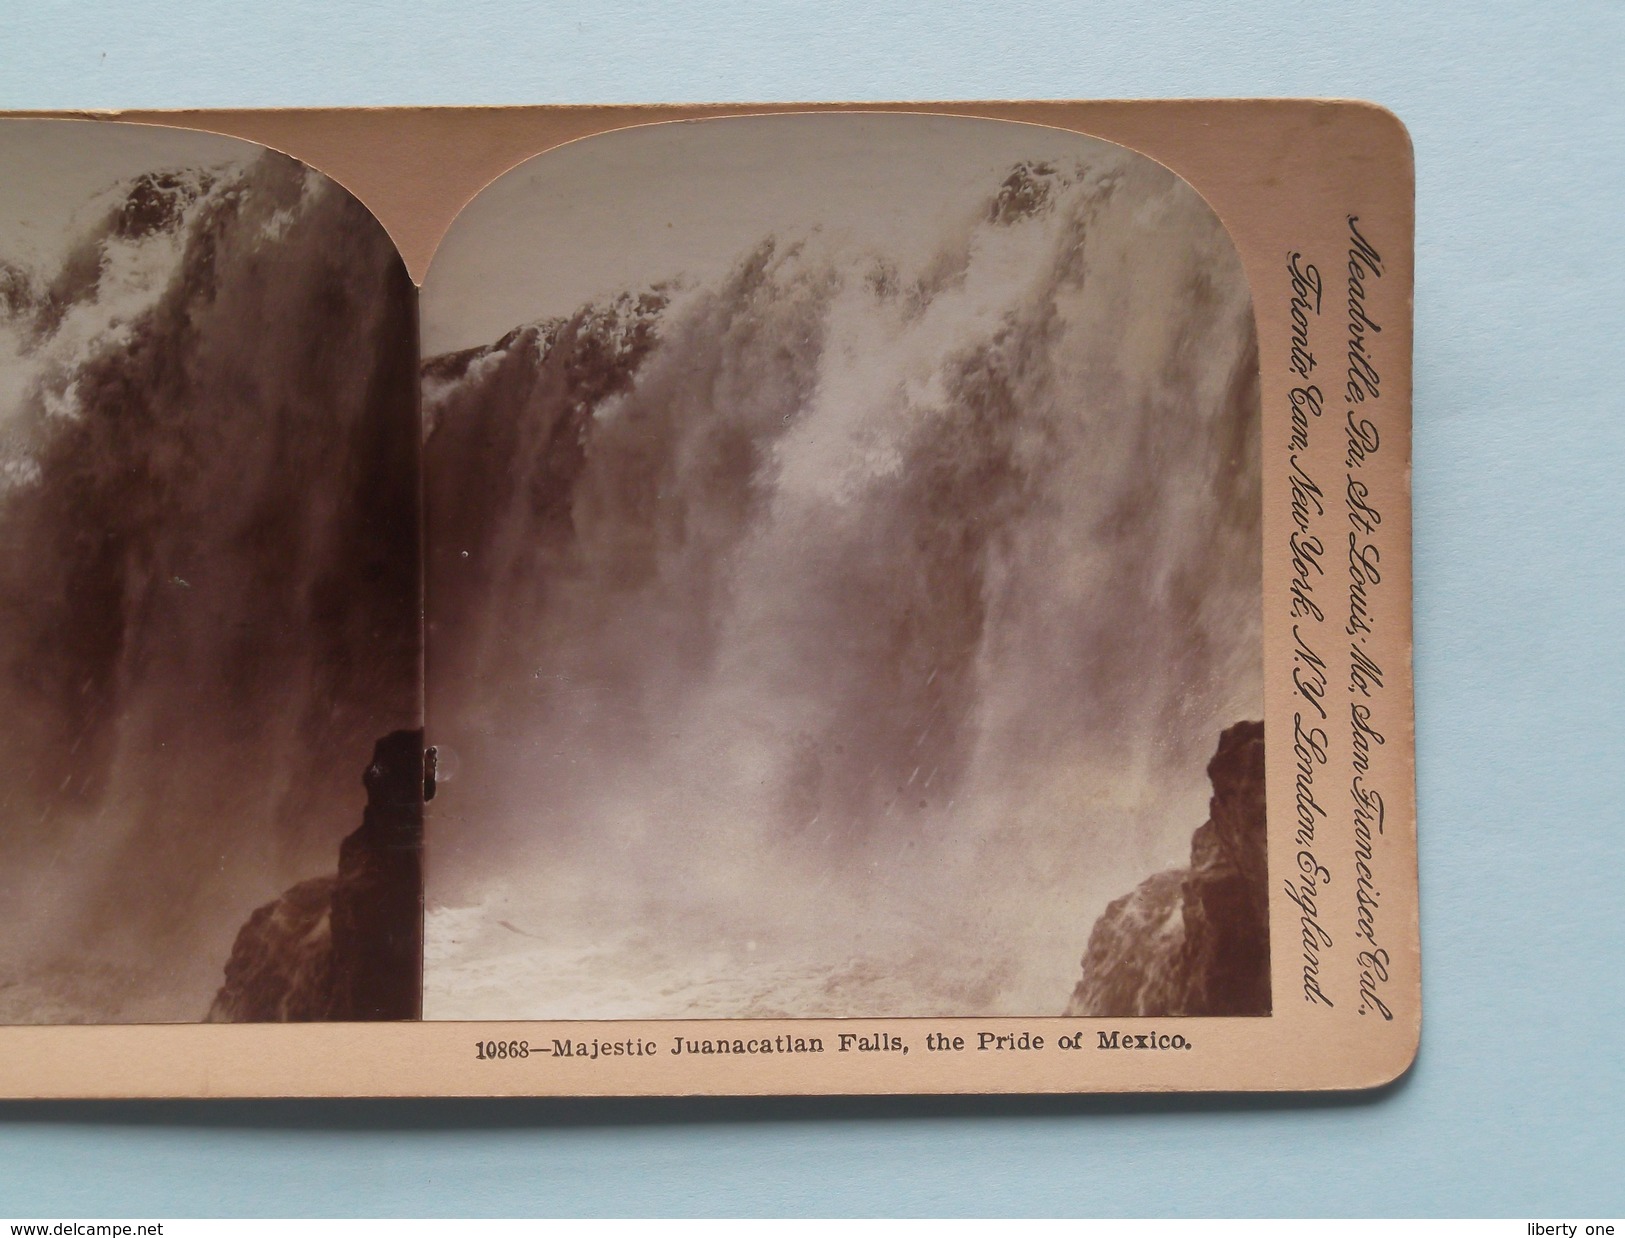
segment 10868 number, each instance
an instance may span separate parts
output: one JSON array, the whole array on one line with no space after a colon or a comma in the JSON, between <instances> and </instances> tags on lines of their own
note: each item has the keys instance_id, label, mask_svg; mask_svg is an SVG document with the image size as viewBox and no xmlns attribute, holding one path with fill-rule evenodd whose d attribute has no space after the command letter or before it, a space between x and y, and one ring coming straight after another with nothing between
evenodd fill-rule
<instances>
[{"instance_id":1,"label":"10868 number","mask_svg":"<svg viewBox=\"0 0 1625 1238\"><path fill-rule=\"evenodd\" d=\"M531 1050L528 1041L522 1040L512 1041L486 1041L476 1042L476 1058L481 1061L520 1058L529 1058Z\"/></svg>"}]
</instances>

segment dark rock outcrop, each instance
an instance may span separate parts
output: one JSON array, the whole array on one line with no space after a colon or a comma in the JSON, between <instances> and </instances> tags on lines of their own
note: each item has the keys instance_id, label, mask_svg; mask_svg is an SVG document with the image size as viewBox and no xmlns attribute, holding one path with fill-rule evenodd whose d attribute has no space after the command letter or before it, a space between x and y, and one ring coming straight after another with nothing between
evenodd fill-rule
<instances>
[{"instance_id":1,"label":"dark rock outcrop","mask_svg":"<svg viewBox=\"0 0 1625 1238\"><path fill-rule=\"evenodd\" d=\"M1052 196L1057 187L1066 185L1053 164L1047 162L1021 161L1014 166L989 206L988 219L995 224L1007 225L1042 213L1051 203Z\"/></svg>"},{"instance_id":2,"label":"dark rock outcrop","mask_svg":"<svg viewBox=\"0 0 1625 1238\"><path fill-rule=\"evenodd\" d=\"M398 731L379 741L363 780L369 795L362 826L343 841L331 908L333 1018L349 1020L411 1019L421 1017L423 867L422 862L424 778L422 731Z\"/></svg>"},{"instance_id":3,"label":"dark rock outcrop","mask_svg":"<svg viewBox=\"0 0 1625 1238\"><path fill-rule=\"evenodd\" d=\"M335 876L322 876L299 883L276 900L255 910L238 934L225 971L225 980L206 1017L210 1022L298 1022L326 1020L332 1007L330 915Z\"/></svg>"},{"instance_id":4,"label":"dark rock outcrop","mask_svg":"<svg viewBox=\"0 0 1625 1238\"><path fill-rule=\"evenodd\" d=\"M1262 722L1241 722L1224 731L1207 771L1213 788L1209 819L1193 833L1190 867L1156 874L1129 894L1111 903L1093 927L1082 963L1082 977L1067 1008L1067 1015L1109 1017L1264 1015L1270 1012L1267 862L1265 822L1264 732Z\"/></svg>"},{"instance_id":5,"label":"dark rock outcrop","mask_svg":"<svg viewBox=\"0 0 1625 1238\"><path fill-rule=\"evenodd\" d=\"M421 1016L422 964L422 843L424 760L421 731L398 731L378 741L363 779L368 799L361 826L342 841L337 875L313 878L294 886L278 899L254 911L237 936L222 985L206 1018L212 1022L412 1020Z\"/></svg>"}]
</instances>

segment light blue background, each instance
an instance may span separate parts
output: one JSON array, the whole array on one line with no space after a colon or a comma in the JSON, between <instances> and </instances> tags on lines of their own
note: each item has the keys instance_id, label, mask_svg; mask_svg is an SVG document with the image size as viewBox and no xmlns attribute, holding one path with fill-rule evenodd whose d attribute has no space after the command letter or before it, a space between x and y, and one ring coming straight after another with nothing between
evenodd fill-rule
<instances>
[{"instance_id":1,"label":"light blue background","mask_svg":"<svg viewBox=\"0 0 1625 1238\"><path fill-rule=\"evenodd\" d=\"M1578 1217L1625 1213L1625 905L1625 416L1621 277L1625 272L1625 5L1618 3L1204 3L831 0L732 7L717 2L408 5L371 0L149 0L102 4L0 0L0 108L1030 97L1357 96L1392 106L1415 137L1419 192L1415 427L1416 656L1425 980L1424 1050L1411 1075L1385 1093L1356 1100L1047 1099L1043 1100L0 1105L0 1215L419 1214L1445 1214Z\"/></svg>"}]
</instances>

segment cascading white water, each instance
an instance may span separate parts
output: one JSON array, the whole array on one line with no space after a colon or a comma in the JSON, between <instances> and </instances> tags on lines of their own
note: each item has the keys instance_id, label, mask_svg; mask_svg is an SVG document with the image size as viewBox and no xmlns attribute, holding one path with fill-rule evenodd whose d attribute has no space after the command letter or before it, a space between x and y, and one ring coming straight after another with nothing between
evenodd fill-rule
<instances>
[{"instance_id":1,"label":"cascading white water","mask_svg":"<svg viewBox=\"0 0 1625 1238\"><path fill-rule=\"evenodd\" d=\"M238 927L252 909L298 879L334 868L338 839L359 823L372 740L417 718L417 436L414 291L384 230L348 193L289 158L206 135L56 121L0 122L0 160L20 177L38 169L39 202L0 197L0 752L0 1022L199 1020L208 1006ZM93 183L97 170L117 168L117 184Z\"/></svg>"},{"instance_id":2,"label":"cascading white water","mask_svg":"<svg viewBox=\"0 0 1625 1238\"><path fill-rule=\"evenodd\" d=\"M762 226L721 267L713 262L426 364L430 732L459 766L431 808L426 1015L447 1018L1058 1013L1070 995L1090 928L1105 903L1156 870L1184 862L1206 806L1205 765L1224 726L1261 714L1259 421L1255 330L1244 272L1222 225L1190 187L1154 162L1101 142L986 122L962 122L979 155L1003 160L971 195L893 201L895 217L865 221L830 199L831 226ZM437 265L425 290L425 321L449 315L435 297L455 279ZM782 158L818 158L814 117ZM663 180L651 171L643 213L660 219ZM756 184L727 190L773 198L771 159ZM661 235L679 265L684 237ZM927 117L863 118L906 127Z\"/></svg>"}]
</instances>

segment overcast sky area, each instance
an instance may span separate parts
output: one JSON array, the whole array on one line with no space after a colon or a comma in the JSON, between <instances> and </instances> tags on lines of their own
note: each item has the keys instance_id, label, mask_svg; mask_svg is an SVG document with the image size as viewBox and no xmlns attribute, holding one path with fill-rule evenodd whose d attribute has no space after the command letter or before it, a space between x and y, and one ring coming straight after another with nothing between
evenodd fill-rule
<instances>
[{"instance_id":1,"label":"overcast sky area","mask_svg":"<svg viewBox=\"0 0 1625 1238\"><path fill-rule=\"evenodd\" d=\"M68 120L0 119L0 160L7 172L0 179L0 221L5 221L0 258L53 268L65 249L106 205L100 194L116 184L153 170L236 166L253 159L263 148L253 143L204 132L134 124Z\"/></svg>"},{"instance_id":2,"label":"overcast sky area","mask_svg":"<svg viewBox=\"0 0 1625 1238\"><path fill-rule=\"evenodd\" d=\"M722 272L767 234L789 240L820 227L831 242L846 239L907 266L929 256L941 233L920 226L922 214L942 220L980 210L1014 163L1023 159L1076 161L1121 148L1074 132L1012 122L929 115L845 113L729 118L641 126L588 138L537 156L499 178L465 207L447 233L426 277L421 308L424 356L490 343L516 325L571 312L590 300L681 276L703 283ZM922 212L919 204L935 200L941 208Z\"/></svg>"}]
</instances>

